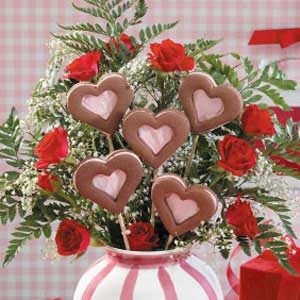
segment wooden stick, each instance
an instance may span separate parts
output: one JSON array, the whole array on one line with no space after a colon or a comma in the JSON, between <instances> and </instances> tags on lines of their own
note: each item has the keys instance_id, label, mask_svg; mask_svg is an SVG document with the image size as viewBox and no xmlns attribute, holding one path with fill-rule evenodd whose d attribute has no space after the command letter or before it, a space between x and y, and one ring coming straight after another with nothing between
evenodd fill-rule
<instances>
[{"instance_id":1,"label":"wooden stick","mask_svg":"<svg viewBox=\"0 0 300 300\"><path fill-rule=\"evenodd\" d=\"M126 233L126 227L124 219L121 213L118 215L118 219L121 230L122 235L125 247L126 250L130 250L130 246ZM114 151L114 147L111 135L106 135L108 143L109 151L109 153L112 153Z\"/></svg>"},{"instance_id":2,"label":"wooden stick","mask_svg":"<svg viewBox=\"0 0 300 300\"><path fill-rule=\"evenodd\" d=\"M108 143L109 150L109 154L110 153L114 151L114 147L111 135L106 135Z\"/></svg>"},{"instance_id":3,"label":"wooden stick","mask_svg":"<svg viewBox=\"0 0 300 300\"><path fill-rule=\"evenodd\" d=\"M125 245L125 249L128 250L130 250L130 246L126 233L126 228L125 224L124 219L121 213L118 216L119 224L121 229L122 237L123 235L123 240Z\"/></svg>"},{"instance_id":4,"label":"wooden stick","mask_svg":"<svg viewBox=\"0 0 300 300\"><path fill-rule=\"evenodd\" d=\"M185 178L189 175L190 169L192 165L192 161L196 150L199 139L199 135L195 135L193 140L192 149L190 154L188 158L184 175L184 179Z\"/></svg>"},{"instance_id":5,"label":"wooden stick","mask_svg":"<svg viewBox=\"0 0 300 300\"><path fill-rule=\"evenodd\" d=\"M155 212L156 210L153 202L152 200L151 211L150 222L152 225L154 229L155 226ZM154 170L153 171L153 182L157 176L157 174L158 170L156 169Z\"/></svg>"},{"instance_id":6,"label":"wooden stick","mask_svg":"<svg viewBox=\"0 0 300 300\"><path fill-rule=\"evenodd\" d=\"M165 250L169 250L168 249L172 242L174 238L171 234L170 234L167 241L165 248Z\"/></svg>"}]
</instances>

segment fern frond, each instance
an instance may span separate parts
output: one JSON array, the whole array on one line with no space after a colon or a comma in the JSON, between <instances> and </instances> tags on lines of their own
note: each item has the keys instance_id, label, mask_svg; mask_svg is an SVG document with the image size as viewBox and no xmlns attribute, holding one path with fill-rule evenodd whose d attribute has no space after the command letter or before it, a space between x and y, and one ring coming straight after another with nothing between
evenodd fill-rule
<instances>
[{"instance_id":1,"label":"fern frond","mask_svg":"<svg viewBox=\"0 0 300 300\"><path fill-rule=\"evenodd\" d=\"M94 33L98 34L107 35L106 31L105 30L102 26L98 24L84 23L79 23L81 24L67 25L59 25L59 27L65 30L74 31L80 31Z\"/></svg>"},{"instance_id":2,"label":"fern frond","mask_svg":"<svg viewBox=\"0 0 300 300\"><path fill-rule=\"evenodd\" d=\"M124 3L117 6L110 11L111 15L113 16L115 20L119 18L121 16L128 10L131 8L132 8L136 1L134 0L129 0Z\"/></svg>"},{"instance_id":3,"label":"fern frond","mask_svg":"<svg viewBox=\"0 0 300 300\"><path fill-rule=\"evenodd\" d=\"M23 140L23 135L20 126L20 121L17 115L16 109L13 107L7 120L0 128L0 146L4 146L0 148L0 158L4 159L8 165L15 167L19 167L22 165L22 161L19 157L19 153Z\"/></svg>"},{"instance_id":4,"label":"fern frond","mask_svg":"<svg viewBox=\"0 0 300 300\"><path fill-rule=\"evenodd\" d=\"M92 35L90 36L83 33L76 32L68 34L62 35L51 34L53 35L53 36L62 41L68 46L71 48L84 52L84 53L99 50L106 50L106 43L100 39Z\"/></svg>"},{"instance_id":5,"label":"fern frond","mask_svg":"<svg viewBox=\"0 0 300 300\"><path fill-rule=\"evenodd\" d=\"M202 38L200 39L199 39L194 43L185 44L185 48L187 52L187 55L194 56L195 56L200 53L201 53L210 49L216 45L221 41L219 40L207 40L203 38Z\"/></svg>"},{"instance_id":6,"label":"fern frond","mask_svg":"<svg viewBox=\"0 0 300 300\"><path fill-rule=\"evenodd\" d=\"M146 27L145 29L141 29L139 32L139 37L142 44L146 44L161 34L165 31L169 30L175 27L178 23L178 21L175 22L166 24L155 24L150 27L151 26Z\"/></svg>"},{"instance_id":7,"label":"fern frond","mask_svg":"<svg viewBox=\"0 0 300 300\"><path fill-rule=\"evenodd\" d=\"M9 243L5 256L3 263L3 266L5 266L12 261L19 252L22 247L26 244L26 242L34 238L39 238L43 232L45 234L49 237L49 232L51 233L51 229L49 230L49 225L46 221L42 222L35 220L31 218L27 218L22 222L20 224L12 234L14 237Z\"/></svg>"},{"instance_id":8,"label":"fern frond","mask_svg":"<svg viewBox=\"0 0 300 300\"><path fill-rule=\"evenodd\" d=\"M88 14L94 17L98 17L108 21L112 21L111 15L106 11L103 8L99 7L82 7L78 6L74 3L72 3L73 7L77 10L84 13Z\"/></svg>"}]
</instances>

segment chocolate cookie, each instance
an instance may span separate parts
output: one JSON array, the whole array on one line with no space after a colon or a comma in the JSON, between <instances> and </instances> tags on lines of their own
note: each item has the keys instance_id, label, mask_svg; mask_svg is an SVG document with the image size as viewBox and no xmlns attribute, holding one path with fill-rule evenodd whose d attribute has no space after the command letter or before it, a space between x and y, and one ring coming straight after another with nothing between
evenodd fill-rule
<instances>
[{"instance_id":1,"label":"chocolate cookie","mask_svg":"<svg viewBox=\"0 0 300 300\"><path fill-rule=\"evenodd\" d=\"M133 98L133 93L126 79L121 75L117 73L111 73L100 80L98 84L96 85L88 83L79 83L70 89L67 98L67 103L68 109L75 119L76 119L89 124L102 132L109 134L113 134L116 130L124 115L131 103Z\"/></svg>"},{"instance_id":2,"label":"chocolate cookie","mask_svg":"<svg viewBox=\"0 0 300 300\"><path fill-rule=\"evenodd\" d=\"M117 214L121 212L138 185L143 175L143 168L140 159L132 152L124 150L118 150L109 155L105 161L98 158L88 158L80 163L74 173L73 178L74 185L77 190L82 196L91 200L112 213Z\"/></svg>"},{"instance_id":3,"label":"chocolate cookie","mask_svg":"<svg viewBox=\"0 0 300 300\"><path fill-rule=\"evenodd\" d=\"M161 220L170 234L174 236L180 235L194 229L200 225L202 221L207 221L215 214L217 207L217 199L215 194L207 187L197 184L187 187L181 178L172 174L165 174L155 179L152 189L152 200L156 208Z\"/></svg>"},{"instance_id":4,"label":"chocolate cookie","mask_svg":"<svg viewBox=\"0 0 300 300\"><path fill-rule=\"evenodd\" d=\"M175 152L177 148L181 146L188 138L190 131L190 125L188 120L184 113L174 109L170 109L162 111L156 115L149 110L141 109L130 112L125 118L123 124L123 130L124 138L134 151L155 169L156 169Z\"/></svg>"},{"instance_id":5,"label":"chocolate cookie","mask_svg":"<svg viewBox=\"0 0 300 300\"><path fill-rule=\"evenodd\" d=\"M191 73L181 83L179 91L179 96L183 105L185 112L191 123L192 130L195 134L199 134L211 131L232 121L241 114L243 107L242 98L239 92L234 88L228 84L217 86L216 85L212 77L204 73Z\"/></svg>"}]
</instances>

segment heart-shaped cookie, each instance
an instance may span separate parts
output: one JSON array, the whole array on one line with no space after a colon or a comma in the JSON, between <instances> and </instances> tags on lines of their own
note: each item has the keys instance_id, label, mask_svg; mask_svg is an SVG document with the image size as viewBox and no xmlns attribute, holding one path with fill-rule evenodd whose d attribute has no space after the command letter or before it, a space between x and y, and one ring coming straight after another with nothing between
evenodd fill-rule
<instances>
[{"instance_id":1,"label":"heart-shaped cookie","mask_svg":"<svg viewBox=\"0 0 300 300\"><path fill-rule=\"evenodd\" d=\"M174 236L180 235L194 229L200 225L201 221L207 221L215 214L217 207L217 199L215 194L207 187L196 184L189 187L187 187L181 178L172 174L166 174L156 178L152 187L152 200L164 225L170 234Z\"/></svg>"},{"instance_id":2,"label":"heart-shaped cookie","mask_svg":"<svg viewBox=\"0 0 300 300\"><path fill-rule=\"evenodd\" d=\"M105 161L98 158L89 158L80 163L74 172L73 179L74 185L77 190L82 196L91 200L112 213L117 214L121 212L138 185L143 175L143 168L140 160L137 155L129 151L123 150L118 150L109 155Z\"/></svg>"},{"instance_id":3,"label":"heart-shaped cookie","mask_svg":"<svg viewBox=\"0 0 300 300\"><path fill-rule=\"evenodd\" d=\"M68 109L75 119L85 122L103 132L109 134L113 134L116 130L124 115L131 103L133 98L133 93L128 83L124 77L117 73L111 73L100 80L98 84L96 85L88 83L79 83L70 89L67 98L67 103Z\"/></svg>"},{"instance_id":4,"label":"heart-shaped cookie","mask_svg":"<svg viewBox=\"0 0 300 300\"><path fill-rule=\"evenodd\" d=\"M239 92L234 88L228 84L217 86L216 85L212 77L204 73L192 73L183 80L179 89L179 96L183 105L186 114L190 121L192 130L194 133L199 134L211 131L232 121L241 114L243 107L242 98Z\"/></svg>"},{"instance_id":5,"label":"heart-shaped cookie","mask_svg":"<svg viewBox=\"0 0 300 300\"><path fill-rule=\"evenodd\" d=\"M155 169L156 169L175 152L177 148L181 146L188 138L190 131L190 127L189 122L184 113L174 109L165 110L156 115L149 110L143 109L132 111L125 117L123 124L123 134L125 139L132 149L150 165Z\"/></svg>"}]
</instances>

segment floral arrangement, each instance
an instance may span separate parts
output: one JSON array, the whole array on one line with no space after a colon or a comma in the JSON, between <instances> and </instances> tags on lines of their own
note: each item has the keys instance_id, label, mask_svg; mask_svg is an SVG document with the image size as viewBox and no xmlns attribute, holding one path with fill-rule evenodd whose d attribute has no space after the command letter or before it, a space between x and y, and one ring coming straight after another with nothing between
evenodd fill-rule
<instances>
[{"instance_id":1,"label":"floral arrangement","mask_svg":"<svg viewBox=\"0 0 300 300\"><path fill-rule=\"evenodd\" d=\"M172 29L177 23L152 25L139 30L137 37L128 34L131 27L140 25L148 9L145 0L132 1L108 0L84 0L86 7L73 5L74 9L97 18L101 22L59 26L66 32L54 35L50 43L51 55L45 77L39 80L28 102L29 112L25 120L20 120L14 107L8 119L0 128L0 156L12 169L1 174L0 215L1 223L13 222L18 214L21 220L12 235L4 261L4 266L12 260L27 241L44 236L48 241L49 247L64 256L75 255L80 256L92 246L108 245L125 249L122 233L126 235L131 250L151 251L164 249L168 238L168 232L158 216L152 215L151 186L155 176L165 173L174 173L185 177L186 184L200 184L208 187L218 196L219 210L210 221L203 222L196 228L170 240L167 248L196 247L205 242L211 242L226 259L232 247L232 241L236 240L247 255L254 249L260 254L264 248L271 249L282 265L293 273L287 254L288 245L282 237L286 234L295 237L290 220L293 207L288 195L284 175L300 178L299 169L300 134L298 125L289 120L285 126L280 125L272 110L262 101L267 98L284 110L290 109L279 91L296 89L296 82L288 80L275 61L257 70L248 58L233 52L225 54L214 53L210 50L220 41L200 39L189 44L179 44L168 38L155 44L151 41L165 31ZM219 86L227 82L239 92L243 100L244 111L238 118L214 130L200 135L190 134L187 141L154 173L152 168L144 162L144 176L122 212L122 219L79 194L73 183L73 177L77 164L88 157L105 158L112 148L117 149L130 149L120 127L107 140L107 135L87 124L77 120L69 113L67 106L67 95L71 88L79 82L88 82L96 84L103 75L116 71L127 79L134 93L130 109L146 108L156 113L167 108L183 109L179 97L180 83L193 71L209 74ZM273 211L271 218L267 211Z\"/></svg>"}]
</instances>

